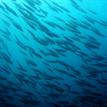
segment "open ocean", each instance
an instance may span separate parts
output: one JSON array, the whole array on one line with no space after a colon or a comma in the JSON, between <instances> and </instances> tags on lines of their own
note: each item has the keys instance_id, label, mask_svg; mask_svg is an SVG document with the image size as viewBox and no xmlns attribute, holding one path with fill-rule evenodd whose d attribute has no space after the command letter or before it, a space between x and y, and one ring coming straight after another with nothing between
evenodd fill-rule
<instances>
[{"instance_id":1,"label":"open ocean","mask_svg":"<svg viewBox=\"0 0 107 107\"><path fill-rule=\"evenodd\" d=\"M0 0L0 107L107 107L107 0Z\"/></svg>"}]
</instances>

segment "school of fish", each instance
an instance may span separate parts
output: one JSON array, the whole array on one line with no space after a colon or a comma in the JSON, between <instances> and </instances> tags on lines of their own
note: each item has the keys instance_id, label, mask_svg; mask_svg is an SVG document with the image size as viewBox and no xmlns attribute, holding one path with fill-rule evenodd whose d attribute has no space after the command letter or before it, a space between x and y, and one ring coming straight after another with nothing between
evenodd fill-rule
<instances>
[{"instance_id":1,"label":"school of fish","mask_svg":"<svg viewBox=\"0 0 107 107\"><path fill-rule=\"evenodd\" d=\"M107 39L107 20L100 18L98 14L92 9L88 9L82 5L85 0L1 0L0 3L0 107L107 107L107 45L106 47Z\"/></svg>"}]
</instances>

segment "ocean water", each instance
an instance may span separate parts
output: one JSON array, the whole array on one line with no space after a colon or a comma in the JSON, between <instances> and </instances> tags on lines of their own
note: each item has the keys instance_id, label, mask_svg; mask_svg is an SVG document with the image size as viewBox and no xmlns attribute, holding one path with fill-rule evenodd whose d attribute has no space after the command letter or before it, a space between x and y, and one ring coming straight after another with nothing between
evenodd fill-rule
<instances>
[{"instance_id":1,"label":"ocean water","mask_svg":"<svg viewBox=\"0 0 107 107\"><path fill-rule=\"evenodd\" d=\"M0 107L107 107L107 0L0 0Z\"/></svg>"}]
</instances>

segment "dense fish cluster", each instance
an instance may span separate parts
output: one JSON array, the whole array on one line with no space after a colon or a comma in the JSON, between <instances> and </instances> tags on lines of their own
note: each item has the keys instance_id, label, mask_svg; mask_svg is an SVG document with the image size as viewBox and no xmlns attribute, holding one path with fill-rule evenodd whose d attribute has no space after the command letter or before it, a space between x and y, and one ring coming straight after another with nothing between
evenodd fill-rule
<instances>
[{"instance_id":1,"label":"dense fish cluster","mask_svg":"<svg viewBox=\"0 0 107 107\"><path fill-rule=\"evenodd\" d=\"M93 10L85 7L83 4L85 0L1 0L0 3L0 107L107 107L107 44L106 46L107 38L107 21L99 16L100 15Z\"/></svg>"}]
</instances>

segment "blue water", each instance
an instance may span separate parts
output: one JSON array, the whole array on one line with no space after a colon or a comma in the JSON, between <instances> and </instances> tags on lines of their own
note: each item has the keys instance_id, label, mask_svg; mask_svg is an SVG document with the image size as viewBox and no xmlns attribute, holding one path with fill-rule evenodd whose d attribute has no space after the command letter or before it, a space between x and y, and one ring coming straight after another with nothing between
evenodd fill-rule
<instances>
[{"instance_id":1,"label":"blue water","mask_svg":"<svg viewBox=\"0 0 107 107\"><path fill-rule=\"evenodd\" d=\"M0 0L0 107L107 107L107 13L107 0Z\"/></svg>"}]
</instances>

